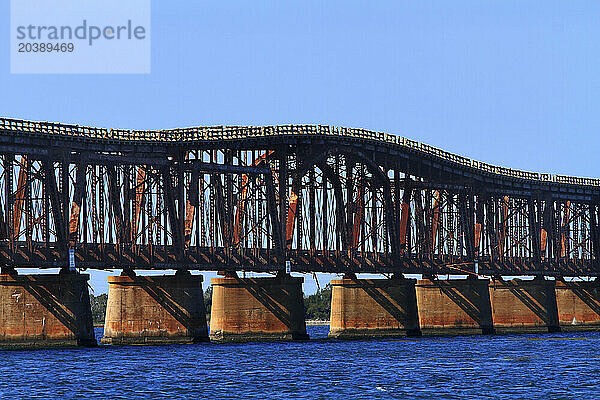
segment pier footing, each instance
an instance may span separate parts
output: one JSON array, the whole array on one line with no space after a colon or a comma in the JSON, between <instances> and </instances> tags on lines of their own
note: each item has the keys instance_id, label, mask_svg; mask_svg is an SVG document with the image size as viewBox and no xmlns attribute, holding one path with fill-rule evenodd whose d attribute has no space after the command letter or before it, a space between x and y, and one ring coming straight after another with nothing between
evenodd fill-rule
<instances>
[{"instance_id":1,"label":"pier footing","mask_svg":"<svg viewBox=\"0 0 600 400\"><path fill-rule=\"evenodd\" d=\"M579 281L575 282L563 282L557 281L555 290L559 322L562 331L596 331L600 330L600 282L596 281L588 282Z\"/></svg>"},{"instance_id":2,"label":"pier footing","mask_svg":"<svg viewBox=\"0 0 600 400\"><path fill-rule=\"evenodd\" d=\"M409 279L365 279L346 278L332 281L332 292L330 326L329 337L340 339L384 338L415 336L420 336L419 325L417 315L417 306L415 294L415 280Z\"/></svg>"},{"instance_id":3,"label":"pier footing","mask_svg":"<svg viewBox=\"0 0 600 400\"><path fill-rule=\"evenodd\" d=\"M488 286L490 280L471 279L432 280L425 279L417 281L416 292L420 327L423 335L452 335L475 334L490 334L494 331Z\"/></svg>"},{"instance_id":4,"label":"pier footing","mask_svg":"<svg viewBox=\"0 0 600 400\"><path fill-rule=\"evenodd\" d=\"M240 278L236 276L211 279L212 291L212 299L210 329L210 340L221 342L238 342L276 340L308 340L306 329L302 289L303 278L297 278L284 275L273 278Z\"/></svg>"},{"instance_id":5,"label":"pier footing","mask_svg":"<svg viewBox=\"0 0 600 400\"><path fill-rule=\"evenodd\" d=\"M496 280L490 284L490 292L493 320L496 332L501 333L552 332L560 331L555 290L555 281L537 278L533 280Z\"/></svg>"},{"instance_id":6,"label":"pier footing","mask_svg":"<svg viewBox=\"0 0 600 400\"><path fill-rule=\"evenodd\" d=\"M90 276L73 273L26 275L8 274L0 274L0 347L31 347L93 346L97 344L94 334L87 282Z\"/></svg>"},{"instance_id":7,"label":"pier footing","mask_svg":"<svg viewBox=\"0 0 600 400\"><path fill-rule=\"evenodd\" d=\"M139 344L157 344L188 343L208 341L208 336L202 286L203 277L199 275L179 274L173 276L108 276L109 290L103 338L101 343L118 345Z\"/></svg>"}]
</instances>

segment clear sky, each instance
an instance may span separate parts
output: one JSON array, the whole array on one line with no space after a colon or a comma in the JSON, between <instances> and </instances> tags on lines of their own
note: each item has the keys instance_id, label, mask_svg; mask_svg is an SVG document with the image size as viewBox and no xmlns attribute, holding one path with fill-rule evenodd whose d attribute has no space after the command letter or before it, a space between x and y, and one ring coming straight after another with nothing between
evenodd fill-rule
<instances>
[{"instance_id":1,"label":"clear sky","mask_svg":"<svg viewBox=\"0 0 600 400\"><path fill-rule=\"evenodd\" d=\"M9 56L9 1L0 4L4 40L0 40L0 112L1 116L125 128L164 128L212 124L246 124L313 123L361 127L406 136L474 159L519 169L584 176L600 177L598 157L600 118L600 2L594 1L391 1L313 0L291 1L152 1L152 73L145 75L11 75ZM92 283L97 292L105 291L105 273L94 273ZM307 291L315 290L311 278L307 276Z\"/></svg>"}]
</instances>

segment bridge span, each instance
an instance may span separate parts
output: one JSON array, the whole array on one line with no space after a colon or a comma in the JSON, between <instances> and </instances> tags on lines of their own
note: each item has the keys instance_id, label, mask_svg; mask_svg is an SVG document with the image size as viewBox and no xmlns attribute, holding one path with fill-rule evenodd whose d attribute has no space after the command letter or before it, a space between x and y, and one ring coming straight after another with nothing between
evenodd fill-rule
<instances>
[{"instance_id":1,"label":"bridge span","mask_svg":"<svg viewBox=\"0 0 600 400\"><path fill-rule=\"evenodd\" d=\"M597 277L600 271L600 180L520 171L464 158L410 139L368 130L317 125L219 126L147 131L108 129L0 118L0 264L4 288L27 287L31 296L47 308L55 307L54 318L75 313L58 300L50 304L45 296L55 289L33 290L40 283L15 273L15 268L63 268L53 287L60 288L71 264L80 269L124 269L124 276L114 278L110 286L122 301L144 298L146 303L176 302L165 312L176 320L170 328L187 332L186 340L207 328L189 313L201 313L196 304L198 280L186 274L188 270L219 270L225 277L215 281L216 309L228 307L232 297L252 308L263 303L271 325L295 325L293 337L303 337L301 324L294 323L289 310L303 314L301 301L270 298L272 292L298 293L298 281L286 276L286 264L295 272L322 272L346 274L346 278L334 284L334 304L349 292L358 299L366 293L386 310L380 320L395 320L397 331L402 324L392 309L402 302L404 316L417 313L416 300L431 288L446 293L483 331L494 331L493 302L468 299L471 292L481 296L481 279L464 281L465 290L440 286L439 275L487 275L510 293L515 291L501 276L536 276L541 295L525 295L521 303L538 304L532 314L547 326L559 327L558 316L553 319L549 282L562 281L564 277ZM176 289L169 283L135 276L135 269L177 269ZM278 272L279 283L242 280L235 271ZM392 293L386 284L355 279L356 273L382 273L395 277ZM421 332L425 321L414 316L403 332ZM416 285L403 278L403 274L422 274L431 280ZM226 310L210 326L222 320L222 330L242 328L225 318ZM123 315L119 314L112 327L115 339L123 334ZM345 332L349 327L342 302L338 311L345 322L338 329ZM486 318L470 315L482 307L491 311ZM175 291L192 303L181 306ZM179 316L189 322L182 326Z\"/></svg>"},{"instance_id":2,"label":"bridge span","mask_svg":"<svg viewBox=\"0 0 600 400\"><path fill-rule=\"evenodd\" d=\"M225 126L149 131L133 131L0 119L0 264L4 267L67 267L69 249L73 249L78 268L181 269L271 271L283 270L287 260L299 272L372 272L446 274L461 269L491 275L597 276L600 271L599 207L600 203L600 180L526 172L478 162L398 136L358 129L301 125L251 127Z\"/></svg>"}]
</instances>

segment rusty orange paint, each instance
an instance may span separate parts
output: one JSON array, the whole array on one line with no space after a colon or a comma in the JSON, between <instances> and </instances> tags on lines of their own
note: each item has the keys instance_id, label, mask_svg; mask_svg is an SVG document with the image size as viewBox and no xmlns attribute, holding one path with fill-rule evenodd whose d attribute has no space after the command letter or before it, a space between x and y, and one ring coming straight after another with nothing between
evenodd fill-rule
<instances>
[{"instance_id":1,"label":"rusty orange paint","mask_svg":"<svg viewBox=\"0 0 600 400\"><path fill-rule=\"evenodd\" d=\"M477 257L479 254L480 250L481 234L483 218L483 212L477 212L476 214L475 212L476 219L474 225L474 244L473 242L474 250L474 255Z\"/></svg>"},{"instance_id":2,"label":"rusty orange paint","mask_svg":"<svg viewBox=\"0 0 600 400\"><path fill-rule=\"evenodd\" d=\"M135 196L132 230L132 242L135 242L136 235L138 234L139 225L141 217L141 212L145 194L145 185L146 171L144 167L139 167L137 177L136 179Z\"/></svg>"},{"instance_id":3,"label":"rusty orange paint","mask_svg":"<svg viewBox=\"0 0 600 400\"><path fill-rule=\"evenodd\" d=\"M26 193L27 180L28 180L27 172L29 164L27 156L22 156L20 163L20 167L18 177L17 187L15 195L14 209L12 229L13 234L15 239L18 239L20 233L21 221L25 203Z\"/></svg>"},{"instance_id":4,"label":"rusty orange paint","mask_svg":"<svg viewBox=\"0 0 600 400\"><path fill-rule=\"evenodd\" d=\"M69 220L69 231L70 237L78 232L79 219L80 207L76 202L73 202L71 209L71 212Z\"/></svg>"},{"instance_id":5,"label":"rusty orange paint","mask_svg":"<svg viewBox=\"0 0 600 400\"><path fill-rule=\"evenodd\" d=\"M410 206L408 202L403 202L402 205L401 210L400 233L400 248L401 252L406 252L406 238L408 219L410 211Z\"/></svg>"},{"instance_id":6,"label":"rusty orange paint","mask_svg":"<svg viewBox=\"0 0 600 400\"><path fill-rule=\"evenodd\" d=\"M440 209L440 192L435 190L434 195L433 213L432 228L432 250L435 252L437 237Z\"/></svg>"},{"instance_id":7,"label":"rusty orange paint","mask_svg":"<svg viewBox=\"0 0 600 400\"><path fill-rule=\"evenodd\" d=\"M542 227L540 235L541 243L540 241L541 251L541 255L542 259L545 258L545 254L547 246L547 231L543 228Z\"/></svg>"},{"instance_id":8,"label":"rusty orange paint","mask_svg":"<svg viewBox=\"0 0 600 400\"><path fill-rule=\"evenodd\" d=\"M401 255L407 251L407 237L408 225L409 217L411 212L410 207L410 200L411 194L409 189L405 187L402 200L400 220L399 237L399 251Z\"/></svg>"},{"instance_id":9,"label":"rusty orange paint","mask_svg":"<svg viewBox=\"0 0 600 400\"><path fill-rule=\"evenodd\" d=\"M185 245L189 247L190 243L193 223L195 212L196 207L192 205L188 198L186 201L186 207L185 222L184 229Z\"/></svg>"},{"instance_id":10,"label":"rusty orange paint","mask_svg":"<svg viewBox=\"0 0 600 400\"><path fill-rule=\"evenodd\" d=\"M241 235L243 227L243 217L246 206L246 201L248 194L249 178L247 174L242 174L242 184L239 199L239 205L236 210L234 229L233 242L235 244L239 244L241 240ZM294 231L293 231L297 209L298 197L296 193L292 190L288 202L287 220L286 227L286 247L290 250L292 243ZM273 150L269 150L268 152L256 158L251 165L258 166L262 164L266 164L267 158L275 152ZM275 183L278 183L277 178Z\"/></svg>"},{"instance_id":11,"label":"rusty orange paint","mask_svg":"<svg viewBox=\"0 0 600 400\"><path fill-rule=\"evenodd\" d=\"M475 223L474 236L474 248L476 257L479 253L481 236L481 231L482 225L479 221Z\"/></svg>"},{"instance_id":12,"label":"rusty orange paint","mask_svg":"<svg viewBox=\"0 0 600 400\"><path fill-rule=\"evenodd\" d=\"M289 206L287 215L286 234L286 245L288 249L291 249L293 237L296 213L297 212L298 198L297 194L292 191L290 195L289 202Z\"/></svg>"},{"instance_id":13,"label":"rusty orange paint","mask_svg":"<svg viewBox=\"0 0 600 400\"><path fill-rule=\"evenodd\" d=\"M82 204L78 204L77 202L73 201L69 218L69 237L74 237L77 235L79 227L79 217ZM75 245L72 242L71 245Z\"/></svg>"},{"instance_id":14,"label":"rusty orange paint","mask_svg":"<svg viewBox=\"0 0 600 400\"><path fill-rule=\"evenodd\" d=\"M505 195L503 199L502 212L502 219L500 231L498 235L499 237L499 252L500 256L505 256L504 251L504 242L506 235L507 226L508 210L509 197Z\"/></svg>"},{"instance_id":15,"label":"rusty orange paint","mask_svg":"<svg viewBox=\"0 0 600 400\"><path fill-rule=\"evenodd\" d=\"M246 201L248 193L249 178L247 174L242 174L242 182L240 194L239 199L239 205L236 210L234 229L233 242L235 244L239 244L241 239L241 232L243 227L243 223L242 219L246 206ZM266 162L266 158L271 155L275 151L271 150L266 153L258 157L252 162L252 166L258 166L261 164Z\"/></svg>"},{"instance_id":16,"label":"rusty orange paint","mask_svg":"<svg viewBox=\"0 0 600 400\"><path fill-rule=\"evenodd\" d=\"M565 257L567 256L566 251L566 247L568 239L568 238L565 232L564 233L565 228L569 226L570 220L570 201L567 201L566 204L565 210L563 215L563 219L562 223L563 231L561 235L561 257Z\"/></svg>"},{"instance_id":17,"label":"rusty orange paint","mask_svg":"<svg viewBox=\"0 0 600 400\"><path fill-rule=\"evenodd\" d=\"M195 212L196 207L190 202L189 197L189 193L186 199L184 229L184 237L185 247L189 247L191 240L191 235L192 231ZM189 152L185 152L185 159L189 161Z\"/></svg>"}]
</instances>

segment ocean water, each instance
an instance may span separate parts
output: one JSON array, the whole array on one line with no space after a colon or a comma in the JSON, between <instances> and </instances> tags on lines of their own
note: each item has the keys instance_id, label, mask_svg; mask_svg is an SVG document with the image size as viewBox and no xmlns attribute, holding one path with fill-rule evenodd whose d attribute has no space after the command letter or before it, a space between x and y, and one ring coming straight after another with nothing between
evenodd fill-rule
<instances>
[{"instance_id":1,"label":"ocean water","mask_svg":"<svg viewBox=\"0 0 600 400\"><path fill-rule=\"evenodd\" d=\"M311 342L285 343L210 344L157 346L101 347L89 349L19 350L0 351L0 399L62 398L73 399L173 399L196 398L221 399L464 399L600 399L600 334L594 333L419 338L402 340L327 341L328 326L308 326ZM103 330L97 329L97 337L101 336Z\"/></svg>"}]
</instances>

